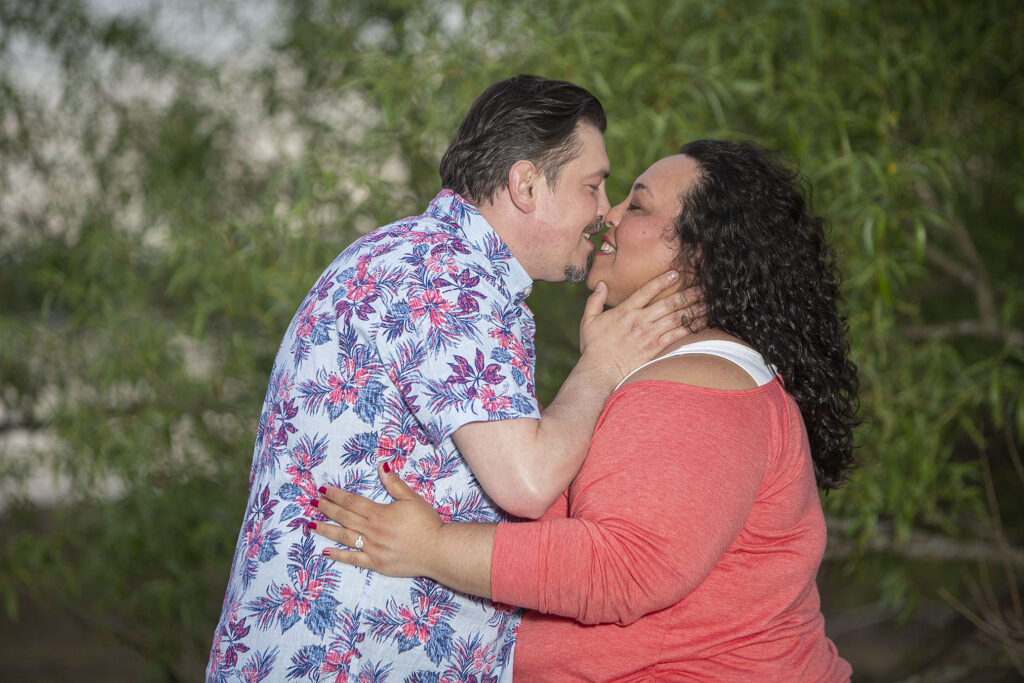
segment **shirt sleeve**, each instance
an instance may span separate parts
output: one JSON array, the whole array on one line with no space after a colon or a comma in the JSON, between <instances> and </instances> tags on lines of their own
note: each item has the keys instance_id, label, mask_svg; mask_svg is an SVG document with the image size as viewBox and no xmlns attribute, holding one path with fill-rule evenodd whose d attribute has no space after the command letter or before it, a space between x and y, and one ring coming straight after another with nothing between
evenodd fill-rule
<instances>
[{"instance_id":1,"label":"shirt sleeve","mask_svg":"<svg viewBox=\"0 0 1024 683\"><path fill-rule=\"evenodd\" d=\"M472 422L540 416L535 394L532 328L532 315L526 306L512 301L484 278L474 274L471 268L465 267L427 282L412 282L384 315L376 336L377 347L391 379L398 387L403 400L435 444L439 444L463 425Z\"/></svg>"},{"instance_id":2,"label":"shirt sleeve","mask_svg":"<svg viewBox=\"0 0 1024 683\"><path fill-rule=\"evenodd\" d=\"M639 383L625 387L613 396L595 432L584 468L569 491L569 518L498 526L492 556L492 591L494 600L575 619L585 624L606 623L629 624L644 615L674 605L700 584L739 534L756 497L769 460L771 430L763 410L735 409L721 396L702 392L697 388L659 383Z\"/></svg>"}]
</instances>

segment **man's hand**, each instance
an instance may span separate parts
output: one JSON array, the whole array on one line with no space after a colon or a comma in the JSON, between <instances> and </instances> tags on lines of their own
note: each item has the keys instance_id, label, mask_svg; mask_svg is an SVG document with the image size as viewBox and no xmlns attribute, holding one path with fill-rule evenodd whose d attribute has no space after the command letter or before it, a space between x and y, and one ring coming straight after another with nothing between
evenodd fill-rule
<instances>
[{"instance_id":1,"label":"man's hand","mask_svg":"<svg viewBox=\"0 0 1024 683\"><path fill-rule=\"evenodd\" d=\"M658 298L664 292L679 285L679 272L671 270L646 283L617 306L605 311L604 304L607 297L607 286L601 281L588 299L580 327L582 359L593 360L587 365L600 370L614 385L642 364L655 358L668 346L703 327L706 311L701 290L696 286Z\"/></svg>"},{"instance_id":2,"label":"man's hand","mask_svg":"<svg viewBox=\"0 0 1024 683\"><path fill-rule=\"evenodd\" d=\"M601 282L588 300L581 326L583 355L539 420L528 418L469 423L456 430L452 438L481 485L495 503L513 515L531 518L539 518L567 487L583 462L587 445L606 398L623 378L642 364L658 356L668 346L693 331L682 324L683 316L703 319L704 312L699 290L665 293L679 286L680 274L672 270L646 284L615 308L603 312L608 288Z\"/></svg>"}]
</instances>

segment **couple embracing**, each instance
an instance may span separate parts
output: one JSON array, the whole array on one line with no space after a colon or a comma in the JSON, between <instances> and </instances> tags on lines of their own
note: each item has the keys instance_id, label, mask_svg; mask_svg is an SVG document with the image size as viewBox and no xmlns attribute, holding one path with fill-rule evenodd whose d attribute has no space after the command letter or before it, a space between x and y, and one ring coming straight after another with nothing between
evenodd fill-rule
<instances>
[{"instance_id":1,"label":"couple embracing","mask_svg":"<svg viewBox=\"0 0 1024 683\"><path fill-rule=\"evenodd\" d=\"M440 163L442 190L422 214L379 228L353 243L324 271L295 314L276 357L258 429L248 500L207 671L207 681L644 681L845 681L851 670L825 635L815 577L825 548L825 525L816 489L835 489L851 466L857 382L840 313L837 270L819 218L804 201L798 175L756 144L698 140L647 168L621 203L611 206L606 195L605 115L599 100L578 85L523 75L493 84L474 102ZM583 282L592 289L580 325L582 355L555 398L541 413L534 387L534 319L526 301L535 280ZM596 253L591 237L607 225Z\"/></svg>"}]
</instances>

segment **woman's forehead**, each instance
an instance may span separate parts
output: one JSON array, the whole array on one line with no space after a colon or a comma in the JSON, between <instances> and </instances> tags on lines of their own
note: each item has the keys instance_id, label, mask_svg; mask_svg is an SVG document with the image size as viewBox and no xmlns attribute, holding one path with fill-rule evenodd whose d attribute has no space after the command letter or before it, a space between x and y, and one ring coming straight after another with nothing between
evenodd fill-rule
<instances>
[{"instance_id":1,"label":"woman's forehead","mask_svg":"<svg viewBox=\"0 0 1024 683\"><path fill-rule=\"evenodd\" d=\"M698 170L696 162L688 156L677 154L662 159L651 165L637 180L633 188L635 192L648 194L655 199L674 198L686 190L689 186L698 176Z\"/></svg>"}]
</instances>

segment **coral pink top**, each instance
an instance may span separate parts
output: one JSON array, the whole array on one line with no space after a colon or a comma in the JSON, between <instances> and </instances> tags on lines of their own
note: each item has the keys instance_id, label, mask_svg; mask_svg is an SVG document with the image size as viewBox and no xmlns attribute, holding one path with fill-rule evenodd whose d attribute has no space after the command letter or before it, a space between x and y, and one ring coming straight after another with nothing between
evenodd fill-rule
<instances>
[{"instance_id":1,"label":"coral pink top","mask_svg":"<svg viewBox=\"0 0 1024 683\"><path fill-rule=\"evenodd\" d=\"M852 669L825 635L815 578L825 547L825 526L814 480L807 438L799 409L776 379L761 387L737 392L662 381L638 381L614 392L598 421L586 462L570 488L541 521L498 525L492 559L493 599L528 608L515 646L514 673L518 680L823 681L848 681Z\"/></svg>"}]
</instances>

